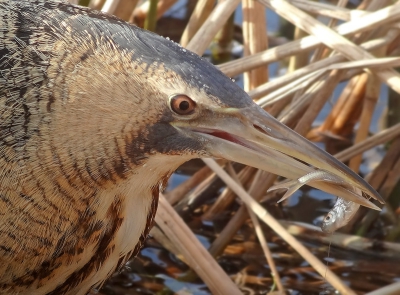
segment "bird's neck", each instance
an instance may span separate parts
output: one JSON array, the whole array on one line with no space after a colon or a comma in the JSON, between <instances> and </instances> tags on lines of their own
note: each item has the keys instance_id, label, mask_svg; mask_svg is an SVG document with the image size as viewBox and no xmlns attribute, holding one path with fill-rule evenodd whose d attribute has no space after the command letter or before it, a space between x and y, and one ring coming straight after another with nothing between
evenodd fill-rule
<instances>
[{"instance_id":1,"label":"bird's neck","mask_svg":"<svg viewBox=\"0 0 400 295\"><path fill-rule=\"evenodd\" d=\"M94 285L101 283L133 254L137 254L152 225L157 205L159 189L166 183L171 172L182 162L182 158L168 157L164 155L154 155L147 160L145 164L136 167L131 176L117 185L114 189L100 192L96 197L99 201L96 205L94 210L96 213L93 217L92 222L108 222L108 226L109 230L102 235L100 242L97 246L96 254L90 258L93 262L97 259L101 260L102 267L90 271L83 274L75 274L76 277L87 276L80 286L75 289L70 290L68 294L79 294L80 290L84 290ZM76 257L78 262L83 264L82 269L91 262L89 261L82 263L81 257ZM168 167L167 171L164 167Z\"/></svg>"},{"instance_id":2,"label":"bird's neck","mask_svg":"<svg viewBox=\"0 0 400 295\"><path fill-rule=\"evenodd\" d=\"M133 168L126 178L120 178L114 183L108 183L107 187L97 186L95 182L80 187L70 179L77 179L85 184L78 172L67 179L60 165L54 165L52 176L39 171L34 180L25 182L27 208L35 221L43 223L41 228L51 232L43 245L38 245L36 239L37 232L31 232L29 223L20 223L17 219L11 222L27 228L12 232L20 243L3 241L16 253L14 257L29 261L29 265L14 263L12 269L0 266L0 276L6 280L8 276L25 279L21 283L21 290L39 290L43 293L57 292L53 294L78 294L90 287L101 283L120 265L126 261L126 257L136 253L148 232L154 216L160 187L165 184L170 174L185 160L178 156L156 155L146 158L144 163ZM31 198L48 205L45 209L30 205ZM11 201L21 200L20 196L10 194ZM44 280L49 277L57 277L51 283ZM43 271L51 275L41 278ZM87 168L77 166L76 171ZM67 162L61 162L67 167Z\"/></svg>"}]
</instances>

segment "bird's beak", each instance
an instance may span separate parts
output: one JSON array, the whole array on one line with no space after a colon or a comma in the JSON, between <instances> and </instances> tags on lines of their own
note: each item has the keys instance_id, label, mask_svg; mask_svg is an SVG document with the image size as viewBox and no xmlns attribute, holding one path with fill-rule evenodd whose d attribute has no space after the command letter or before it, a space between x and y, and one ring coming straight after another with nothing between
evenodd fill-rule
<instances>
[{"instance_id":1,"label":"bird's beak","mask_svg":"<svg viewBox=\"0 0 400 295\"><path fill-rule=\"evenodd\" d=\"M364 180L342 163L275 119L258 106L253 106L242 109L228 108L214 109L210 115L205 115L187 122L181 121L172 123L172 125L188 136L197 138L205 143L205 149L212 157L223 158L251 166L291 179L297 179L314 170L314 167L327 171L341 178L346 185L320 181L312 181L309 185L345 199L373 209L380 210L379 208L362 196L355 194L350 187L357 187L366 194L384 204L384 202L380 195ZM312 166L305 165L304 162Z\"/></svg>"}]
</instances>

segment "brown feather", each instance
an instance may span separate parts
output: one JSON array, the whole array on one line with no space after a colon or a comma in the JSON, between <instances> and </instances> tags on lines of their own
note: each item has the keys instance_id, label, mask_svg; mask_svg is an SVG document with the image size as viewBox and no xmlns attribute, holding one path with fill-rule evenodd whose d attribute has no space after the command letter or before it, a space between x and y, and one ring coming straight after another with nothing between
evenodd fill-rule
<instances>
[{"instance_id":1,"label":"brown feather","mask_svg":"<svg viewBox=\"0 0 400 295\"><path fill-rule=\"evenodd\" d=\"M0 280L0 294L85 294L91 289L99 286L132 255L136 255L142 246L153 223L157 205L159 188L179 165L194 156L190 149L175 151L169 156L167 146L159 145L162 151L155 149L153 129L165 115L166 104L155 99L161 94L157 89L158 85L170 86L171 80L184 82L180 76L158 64L134 56L135 52L123 49L121 45L137 38L134 27L112 17L57 1L25 0L20 1L0 0L0 168Z\"/></svg>"}]
</instances>

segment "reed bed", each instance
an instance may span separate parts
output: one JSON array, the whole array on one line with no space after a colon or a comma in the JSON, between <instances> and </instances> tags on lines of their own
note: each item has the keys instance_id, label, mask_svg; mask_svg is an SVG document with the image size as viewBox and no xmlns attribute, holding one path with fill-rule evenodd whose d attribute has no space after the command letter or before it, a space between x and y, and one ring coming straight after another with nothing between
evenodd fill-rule
<instances>
[{"instance_id":1,"label":"reed bed","mask_svg":"<svg viewBox=\"0 0 400 295\"><path fill-rule=\"evenodd\" d=\"M302 237L348 250L367 253L380 257L400 259L400 212L399 208L400 198L395 194L400 178L400 123L385 127L371 135L370 128L373 114L379 100L381 85L386 85L394 99L400 99L400 75L396 69L400 64L398 45L400 40L400 1L374 0L362 0L357 7L350 8L347 0L334 0L324 3L307 0L222 0L218 1L200 0L195 2L192 12L180 37L181 45L201 56L217 38L218 32L233 30L230 18L240 3L242 8L243 57L219 64L219 69L231 78L243 74L244 88L255 101L282 122L312 141L324 143L329 148L332 142L345 144L346 148L327 149L338 159L348 164L354 171L359 172L364 152L385 144L387 150L382 159L365 177L387 202L384 209L388 231L382 235L380 245L385 251L371 251L375 242L368 234L375 223L382 218L382 213L362 208L350 224L338 233L328 237L317 228L276 219L266 206L261 206L261 200L278 200L279 194L267 194L267 189L277 181L277 176L249 167L238 167L231 163L209 159L203 159L205 166L197 169L188 180L161 195L153 236L193 270L204 282L213 294L243 294L242 290L215 260L226 248L243 223L251 222L270 267L272 279L264 284L276 285L275 294L285 294L285 289L290 288L290 281L282 282L260 222L264 223L289 245L335 289L342 294L357 294L337 275L313 254L301 241ZM205 249L180 216L180 208L189 198L192 202L219 179L225 183L223 190L202 213L203 220L212 220L221 213L232 208L232 204L239 203L209 249ZM174 4L174 0L152 0L144 2L129 0L90 0L89 6L115 15L127 21L152 29L167 10ZM295 26L294 38L274 47L270 46L265 15L266 7ZM333 93L343 81L347 84L321 124L315 126L315 121L324 106L330 102ZM393 294L400 291L400 283L388 284L372 290L370 294ZM267 65L278 62L285 73L270 80ZM400 110L390 110L399 116Z\"/></svg>"}]
</instances>

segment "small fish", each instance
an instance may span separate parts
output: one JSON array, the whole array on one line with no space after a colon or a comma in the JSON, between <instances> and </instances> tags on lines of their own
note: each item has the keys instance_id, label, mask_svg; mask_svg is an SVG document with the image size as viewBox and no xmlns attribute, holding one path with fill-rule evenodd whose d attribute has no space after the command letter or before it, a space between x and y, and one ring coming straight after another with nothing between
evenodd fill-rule
<instances>
[{"instance_id":1,"label":"small fish","mask_svg":"<svg viewBox=\"0 0 400 295\"><path fill-rule=\"evenodd\" d=\"M360 190L349 186L339 177L323 170L315 170L295 180L288 180L280 183L270 188L268 191L274 190L282 188L287 188L285 195L277 202L281 202L289 197L302 186L310 182L317 181L326 181L335 183L339 185L346 185L349 189L355 193L362 194ZM355 214L360 206L360 205L351 201L348 201L338 197L338 198L334 206L324 219L321 226L322 231L326 233L331 233L344 226L348 223Z\"/></svg>"},{"instance_id":2,"label":"small fish","mask_svg":"<svg viewBox=\"0 0 400 295\"><path fill-rule=\"evenodd\" d=\"M288 198L296 191L304 185L310 182L317 181L323 181L335 183L341 185L345 185L346 183L342 178L324 170L319 169L311 172L297 179L293 180L287 180L280 183L271 187L268 191L276 190L277 189L286 188L287 190L283 197L278 201L278 203Z\"/></svg>"},{"instance_id":3,"label":"small fish","mask_svg":"<svg viewBox=\"0 0 400 295\"><path fill-rule=\"evenodd\" d=\"M341 227L345 226L354 216L360 206L360 205L351 201L348 201L338 197L338 198L334 206L325 217L322 223L321 228L323 232L328 233L332 233Z\"/></svg>"}]
</instances>

